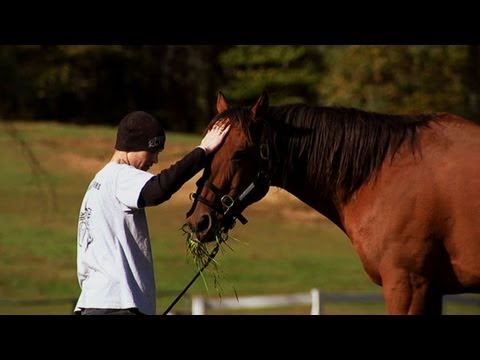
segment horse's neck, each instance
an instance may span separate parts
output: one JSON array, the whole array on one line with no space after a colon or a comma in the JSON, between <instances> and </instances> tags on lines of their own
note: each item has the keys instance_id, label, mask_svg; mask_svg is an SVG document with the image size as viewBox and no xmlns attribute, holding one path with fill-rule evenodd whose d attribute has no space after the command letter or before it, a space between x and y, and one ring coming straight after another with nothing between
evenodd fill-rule
<instances>
[{"instance_id":1,"label":"horse's neck","mask_svg":"<svg viewBox=\"0 0 480 360\"><path fill-rule=\"evenodd\" d=\"M271 178L271 185L281 188L292 194L300 200L320 213L336 224L339 228L344 229L340 219L340 215L334 197L329 194L325 194L323 190L317 188L313 180L308 178L306 175L306 171L300 164L291 169L285 168L286 162L278 161L275 171Z\"/></svg>"},{"instance_id":2,"label":"horse's neck","mask_svg":"<svg viewBox=\"0 0 480 360\"><path fill-rule=\"evenodd\" d=\"M298 184L291 186L288 184L282 187L285 190L293 195L306 204L314 209L321 214L326 217L334 223L343 230L344 228L342 224L339 212L334 201L330 197L326 196L321 196L319 192L315 188L311 187L307 182L302 184Z\"/></svg>"}]
</instances>

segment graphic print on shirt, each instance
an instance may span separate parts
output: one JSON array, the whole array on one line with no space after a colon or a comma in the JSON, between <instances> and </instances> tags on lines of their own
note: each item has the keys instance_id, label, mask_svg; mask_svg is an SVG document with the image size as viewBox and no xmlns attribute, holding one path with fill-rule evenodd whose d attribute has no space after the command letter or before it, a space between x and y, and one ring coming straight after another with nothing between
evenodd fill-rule
<instances>
[{"instance_id":1,"label":"graphic print on shirt","mask_svg":"<svg viewBox=\"0 0 480 360\"><path fill-rule=\"evenodd\" d=\"M86 207L85 210L80 213L79 222L79 246L82 247L85 245L85 251L88 246L93 240L92 236L90 234L89 220L91 215L91 208Z\"/></svg>"}]
</instances>

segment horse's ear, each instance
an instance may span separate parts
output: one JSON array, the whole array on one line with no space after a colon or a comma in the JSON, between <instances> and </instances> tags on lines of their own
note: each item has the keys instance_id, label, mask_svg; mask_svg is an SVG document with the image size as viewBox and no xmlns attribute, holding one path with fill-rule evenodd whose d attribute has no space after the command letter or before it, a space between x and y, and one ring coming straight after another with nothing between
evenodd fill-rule
<instances>
[{"instance_id":1,"label":"horse's ear","mask_svg":"<svg viewBox=\"0 0 480 360\"><path fill-rule=\"evenodd\" d=\"M222 92L220 90L217 95L217 112L220 113L224 112L225 111L230 107Z\"/></svg>"},{"instance_id":2,"label":"horse's ear","mask_svg":"<svg viewBox=\"0 0 480 360\"><path fill-rule=\"evenodd\" d=\"M265 90L262 94L259 98L256 103L252 106L251 110L253 119L255 120L262 116L266 111L269 103L268 96Z\"/></svg>"}]
</instances>

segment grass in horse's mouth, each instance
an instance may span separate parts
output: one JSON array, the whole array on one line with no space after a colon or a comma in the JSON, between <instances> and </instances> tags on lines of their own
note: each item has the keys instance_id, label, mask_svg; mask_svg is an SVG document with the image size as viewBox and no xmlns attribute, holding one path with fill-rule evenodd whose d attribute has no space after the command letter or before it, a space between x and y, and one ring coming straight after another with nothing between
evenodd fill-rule
<instances>
[{"instance_id":1,"label":"grass in horse's mouth","mask_svg":"<svg viewBox=\"0 0 480 360\"><path fill-rule=\"evenodd\" d=\"M219 283L220 271L218 267L219 263L214 258L210 258L212 252L218 245L220 250L224 251L225 247L226 247L233 251L233 249L226 243L229 238L239 241L225 232L218 228L215 229L213 235L216 240L206 243L200 242L195 237L193 232L188 228L190 227L184 225L182 229L186 236L187 253L187 257L191 257L198 271L201 271L201 275L208 294L208 288L206 280L203 274L204 272L212 276L215 288L218 295L220 298L223 291ZM207 267L203 268L210 260L210 263Z\"/></svg>"}]
</instances>

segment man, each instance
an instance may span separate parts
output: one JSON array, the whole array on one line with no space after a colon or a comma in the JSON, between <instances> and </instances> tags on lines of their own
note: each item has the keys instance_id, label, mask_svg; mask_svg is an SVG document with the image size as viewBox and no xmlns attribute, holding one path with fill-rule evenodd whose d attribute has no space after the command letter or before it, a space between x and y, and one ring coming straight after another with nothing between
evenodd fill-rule
<instances>
[{"instance_id":1,"label":"man","mask_svg":"<svg viewBox=\"0 0 480 360\"><path fill-rule=\"evenodd\" d=\"M225 122L216 125L205 135L200 144L175 164L155 175L146 171L154 164L158 162L158 154L163 150L166 139L164 129L156 119L146 112L138 111L127 114L121 121L117 131L115 151L109 163L99 171L89 185L81 205L78 228L77 259L77 269L81 292L74 313L88 315L119 314L145 314L154 315L156 311L156 295L154 273L149 233L144 207L157 205L166 201L187 181L205 167L207 156L218 148L231 127Z\"/></svg>"}]
</instances>

